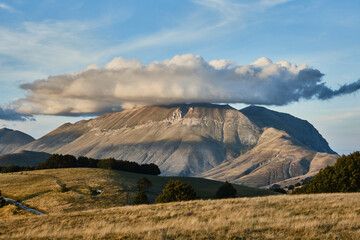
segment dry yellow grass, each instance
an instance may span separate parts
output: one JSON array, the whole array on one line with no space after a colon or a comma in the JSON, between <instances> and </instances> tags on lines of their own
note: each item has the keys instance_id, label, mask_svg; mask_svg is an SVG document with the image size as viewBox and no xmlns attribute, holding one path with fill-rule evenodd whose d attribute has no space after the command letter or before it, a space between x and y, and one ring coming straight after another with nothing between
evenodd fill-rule
<instances>
[{"instance_id":1,"label":"dry yellow grass","mask_svg":"<svg viewBox=\"0 0 360 240\"><path fill-rule=\"evenodd\" d=\"M128 200L127 196L132 191L123 191L124 187L118 182L111 177L111 171L100 169L82 169L54 169L4 174L0 174L0 189L3 195L19 201L23 204L49 214L63 213L93 209L101 209L111 207L119 206L119 204L97 198L102 197L112 201L127 202ZM88 187L105 190L95 198L85 195L79 193L89 194ZM61 189L56 180L58 179L69 188L79 192L70 191L62 193L58 191ZM0 218L3 217L0 213Z\"/></svg>"},{"instance_id":2,"label":"dry yellow grass","mask_svg":"<svg viewBox=\"0 0 360 240\"><path fill-rule=\"evenodd\" d=\"M164 177L138 174L118 171L93 168L69 168L67 169L52 169L2 174L0 174L0 189L4 196L20 201L23 204L48 214L67 213L77 211L108 208L123 205L119 203L131 204L133 198L136 193L136 184L137 180L143 177L147 177L153 184L152 188L146 193L152 203L170 179L178 179L191 184L199 195L203 198L209 198L215 196L216 189L223 183L198 178L176 177ZM240 196L254 196L274 194L273 192L237 185L236 187ZM72 191L61 193L57 180L66 185ZM100 189L102 192L94 197L89 196L90 192L89 187L93 189Z\"/></svg>"},{"instance_id":3,"label":"dry yellow grass","mask_svg":"<svg viewBox=\"0 0 360 240\"><path fill-rule=\"evenodd\" d=\"M123 239L360 239L360 193L343 194L294 195L231 199L223 200L203 200L165 204L119 207L104 209L43 216L18 217L0 221L0 238L5 239Z\"/></svg>"}]
</instances>

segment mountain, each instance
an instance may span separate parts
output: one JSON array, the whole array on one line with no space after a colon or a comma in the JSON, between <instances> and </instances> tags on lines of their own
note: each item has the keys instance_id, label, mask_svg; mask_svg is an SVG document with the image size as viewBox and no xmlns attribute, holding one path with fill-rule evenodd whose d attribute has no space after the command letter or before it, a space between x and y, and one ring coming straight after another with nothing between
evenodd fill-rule
<instances>
[{"instance_id":1,"label":"mountain","mask_svg":"<svg viewBox=\"0 0 360 240\"><path fill-rule=\"evenodd\" d=\"M4 154L13 152L20 148L22 146L31 142L35 140L33 137L22 132L6 128L2 128L1 130L0 128L0 154Z\"/></svg>"},{"instance_id":2,"label":"mountain","mask_svg":"<svg viewBox=\"0 0 360 240\"><path fill-rule=\"evenodd\" d=\"M52 155L44 152L36 152L23 150L18 152L8 154L0 155L0 167L4 167L14 165L28 167L26 166L32 167L44 162Z\"/></svg>"},{"instance_id":3,"label":"mountain","mask_svg":"<svg viewBox=\"0 0 360 240\"><path fill-rule=\"evenodd\" d=\"M179 104L164 106L149 106L126 110L120 112L105 114L97 118L72 124L68 123L61 126L43 137L24 146L26 150L68 154L79 156L84 155L95 158L106 158L111 157L143 163L156 163L160 168L163 175L200 176L209 178L243 183L252 186L267 186L291 178L305 175L320 168L315 166L325 167L327 163L333 164L333 160L337 155L331 150L326 141L310 123L287 114L275 112L265 108L252 106L239 111L227 105L199 104ZM318 160L317 153L322 153L325 160Z\"/></svg>"}]
</instances>

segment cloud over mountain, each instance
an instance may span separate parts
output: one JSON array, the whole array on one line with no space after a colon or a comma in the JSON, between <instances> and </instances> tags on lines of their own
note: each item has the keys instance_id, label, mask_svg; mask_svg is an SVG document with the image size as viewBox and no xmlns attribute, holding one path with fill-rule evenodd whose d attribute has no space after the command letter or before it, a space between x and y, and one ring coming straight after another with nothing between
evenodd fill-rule
<instances>
[{"instance_id":1,"label":"cloud over mountain","mask_svg":"<svg viewBox=\"0 0 360 240\"><path fill-rule=\"evenodd\" d=\"M114 59L103 67L91 65L83 71L55 76L51 76L45 79L21 85L21 88L27 91L26 97L15 102L18 107L17 112L27 114L74 115L97 114L116 111L138 105L166 104L184 102L239 103L269 105L284 105L302 99L328 99L336 96L356 92L360 87L360 81L345 85L336 90L330 89L322 80L323 75L319 70L311 68L305 64L298 66L292 63L285 61L274 63L269 58L261 58L249 65L238 65L229 60L215 60L208 62L201 57L189 54L175 56L171 59L160 62L152 62L145 66L138 60L129 60L119 57Z\"/></svg>"}]
</instances>

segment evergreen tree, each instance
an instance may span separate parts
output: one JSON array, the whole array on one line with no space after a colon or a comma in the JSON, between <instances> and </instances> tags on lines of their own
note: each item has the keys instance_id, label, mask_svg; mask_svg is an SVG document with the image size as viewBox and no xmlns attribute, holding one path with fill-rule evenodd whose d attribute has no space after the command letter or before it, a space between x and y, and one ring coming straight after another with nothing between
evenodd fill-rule
<instances>
[{"instance_id":1,"label":"evergreen tree","mask_svg":"<svg viewBox=\"0 0 360 240\"><path fill-rule=\"evenodd\" d=\"M346 156L344 155L338 159L334 166L328 166L320 171L314 178L310 180L301 187L294 190L293 193L321 193L344 192L356 192L360 191L360 152L355 152Z\"/></svg>"},{"instance_id":2,"label":"evergreen tree","mask_svg":"<svg viewBox=\"0 0 360 240\"><path fill-rule=\"evenodd\" d=\"M227 198L232 198L236 197L237 193L236 189L228 182L226 181L220 186L216 193L216 197L220 199Z\"/></svg>"},{"instance_id":3,"label":"evergreen tree","mask_svg":"<svg viewBox=\"0 0 360 240\"><path fill-rule=\"evenodd\" d=\"M147 204L149 203L148 198L144 191L139 191L135 196L133 201L135 205L136 204Z\"/></svg>"},{"instance_id":4,"label":"evergreen tree","mask_svg":"<svg viewBox=\"0 0 360 240\"><path fill-rule=\"evenodd\" d=\"M165 187L162 192L156 199L156 203L163 203L179 201L184 201L196 199L197 197L196 193L191 186L191 185L184 183L178 180L170 180Z\"/></svg>"}]
</instances>

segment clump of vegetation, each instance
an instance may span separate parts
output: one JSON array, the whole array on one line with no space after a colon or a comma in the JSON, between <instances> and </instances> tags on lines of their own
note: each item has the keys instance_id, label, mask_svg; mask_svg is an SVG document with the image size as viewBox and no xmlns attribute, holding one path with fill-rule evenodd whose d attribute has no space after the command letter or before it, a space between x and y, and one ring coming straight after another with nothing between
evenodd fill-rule
<instances>
[{"instance_id":1,"label":"clump of vegetation","mask_svg":"<svg viewBox=\"0 0 360 240\"><path fill-rule=\"evenodd\" d=\"M60 192L65 193L63 192L67 192L71 189L67 188L66 184L62 184L60 188Z\"/></svg>"},{"instance_id":2,"label":"clump of vegetation","mask_svg":"<svg viewBox=\"0 0 360 240\"><path fill-rule=\"evenodd\" d=\"M154 175L158 175L161 173L159 167L153 163L147 164L139 164L135 162L121 160L117 160L113 158L105 159L95 159L89 158L82 156L77 159L76 157L71 155L54 154L50 157L43 163L38 164L36 167L26 167L16 166L0 167L0 172L4 173L35 170L45 169L68 168L84 167L89 168L99 168L117 170L145 174Z\"/></svg>"},{"instance_id":3,"label":"clump of vegetation","mask_svg":"<svg viewBox=\"0 0 360 240\"><path fill-rule=\"evenodd\" d=\"M322 193L345 192L360 192L360 151L352 153L346 156L344 155L338 159L334 166L329 166L323 169L312 179L307 182L301 187L294 190L293 193Z\"/></svg>"},{"instance_id":4,"label":"clump of vegetation","mask_svg":"<svg viewBox=\"0 0 360 240\"><path fill-rule=\"evenodd\" d=\"M140 179L137 182L137 187L138 191L145 191L152 187L152 182L146 178L144 177Z\"/></svg>"},{"instance_id":5,"label":"clump of vegetation","mask_svg":"<svg viewBox=\"0 0 360 240\"><path fill-rule=\"evenodd\" d=\"M45 162L38 165L35 169L41 169L64 168L87 167L94 168L98 168L118 170L153 175L159 175L160 171L157 165L153 164L139 164L135 162L126 161L122 160L117 160L113 158L105 159L100 159L100 160L89 158L82 156L77 159L71 155L54 154L49 158Z\"/></svg>"},{"instance_id":6,"label":"clump of vegetation","mask_svg":"<svg viewBox=\"0 0 360 240\"><path fill-rule=\"evenodd\" d=\"M3 197L2 196L2 195L0 190L0 208L5 207L3 206L7 205L7 203Z\"/></svg>"},{"instance_id":7,"label":"clump of vegetation","mask_svg":"<svg viewBox=\"0 0 360 240\"><path fill-rule=\"evenodd\" d=\"M184 183L179 180L170 180L165 187L162 192L156 199L156 203L163 203L181 201L185 201L197 199L197 195L190 184L188 184Z\"/></svg>"},{"instance_id":8,"label":"clump of vegetation","mask_svg":"<svg viewBox=\"0 0 360 240\"><path fill-rule=\"evenodd\" d=\"M286 190L280 187L276 187L272 188L269 190L280 193L285 194L287 193Z\"/></svg>"},{"instance_id":9,"label":"clump of vegetation","mask_svg":"<svg viewBox=\"0 0 360 240\"><path fill-rule=\"evenodd\" d=\"M236 197L237 193L236 189L228 182L226 180L219 188L216 193L216 197L220 199L227 198L232 198Z\"/></svg>"},{"instance_id":10,"label":"clump of vegetation","mask_svg":"<svg viewBox=\"0 0 360 240\"><path fill-rule=\"evenodd\" d=\"M149 202L148 198L145 192L146 191L152 186L152 182L146 178L142 178L137 181L137 186L138 192L135 196L133 202L135 204L148 204Z\"/></svg>"},{"instance_id":11,"label":"clump of vegetation","mask_svg":"<svg viewBox=\"0 0 360 240\"><path fill-rule=\"evenodd\" d=\"M148 198L145 192L146 191L139 191L135 196L133 200L133 203L137 205L142 204L148 204L149 202Z\"/></svg>"},{"instance_id":12,"label":"clump of vegetation","mask_svg":"<svg viewBox=\"0 0 360 240\"><path fill-rule=\"evenodd\" d=\"M88 187L89 194L94 196L99 194L100 192L95 188L93 188L89 186Z\"/></svg>"}]
</instances>

